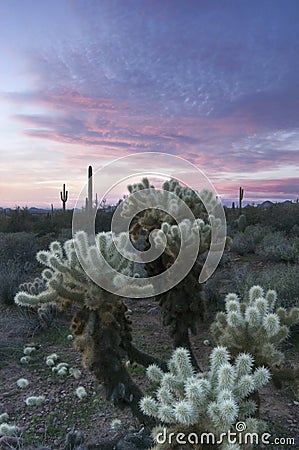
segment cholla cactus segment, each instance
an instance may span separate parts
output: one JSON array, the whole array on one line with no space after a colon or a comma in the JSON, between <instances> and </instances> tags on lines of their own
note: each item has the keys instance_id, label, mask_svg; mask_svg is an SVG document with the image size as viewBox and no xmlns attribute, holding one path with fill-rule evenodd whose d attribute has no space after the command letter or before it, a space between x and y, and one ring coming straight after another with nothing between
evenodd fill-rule
<instances>
[{"instance_id":1,"label":"cholla cactus segment","mask_svg":"<svg viewBox=\"0 0 299 450\"><path fill-rule=\"evenodd\" d=\"M188 401L187 401L181 400L183 401L178 401L175 405L174 409L175 417L178 423L180 423L184 425L192 425L197 422L198 418L197 410L193 407L193 404Z\"/></svg>"},{"instance_id":2,"label":"cholla cactus segment","mask_svg":"<svg viewBox=\"0 0 299 450\"><path fill-rule=\"evenodd\" d=\"M110 428L114 430L118 430L121 426L122 424L121 420L116 418L117 419L113 419L110 423Z\"/></svg>"},{"instance_id":3,"label":"cholla cactus segment","mask_svg":"<svg viewBox=\"0 0 299 450\"><path fill-rule=\"evenodd\" d=\"M277 300L277 294L275 290L268 290L266 294L266 300L268 304L269 310L269 311L273 311Z\"/></svg>"},{"instance_id":4,"label":"cholla cactus segment","mask_svg":"<svg viewBox=\"0 0 299 450\"><path fill-rule=\"evenodd\" d=\"M80 400L85 399L83 398L87 397L87 393L84 387L83 386L79 386L76 390L75 392L77 396Z\"/></svg>"},{"instance_id":5,"label":"cholla cactus segment","mask_svg":"<svg viewBox=\"0 0 299 450\"><path fill-rule=\"evenodd\" d=\"M255 409L256 405L253 401L248 399L249 395L269 381L270 372L263 367L253 370L254 363L251 355L242 354L234 364L230 362L230 355L226 347L218 347L213 350L210 360L210 370L203 373L191 374L182 381L181 376L180 358L184 358L185 362L187 350L178 349L174 351L169 368L170 372L164 374L154 396L146 396L141 400L140 405L143 413L154 417L171 427L174 424L179 424L184 427L184 431L188 431L188 427L199 434L209 432L214 433L216 438L234 427L235 423L239 420L246 422ZM183 389L180 388L183 382Z\"/></svg>"},{"instance_id":6,"label":"cholla cactus segment","mask_svg":"<svg viewBox=\"0 0 299 450\"><path fill-rule=\"evenodd\" d=\"M188 350L185 349L181 347L177 348L173 355L172 360L177 371L177 376L181 379L190 378L193 374L193 370L191 362L190 354L189 354Z\"/></svg>"},{"instance_id":7,"label":"cholla cactus segment","mask_svg":"<svg viewBox=\"0 0 299 450\"><path fill-rule=\"evenodd\" d=\"M35 347L25 347L23 351L24 355L28 356L29 355L30 355L37 350L36 349Z\"/></svg>"},{"instance_id":8,"label":"cholla cactus segment","mask_svg":"<svg viewBox=\"0 0 299 450\"><path fill-rule=\"evenodd\" d=\"M268 336L270 337L274 336L279 333L280 328L280 324L279 317L274 313L270 314L268 314L264 316L263 321L263 325L265 329Z\"/></svg>"},{"instance_id":9,"label":"cholla cactus segment","mask_svg":"<svg viewBox=\"0 0 299 450\"><path fill-rule=\"evenodd\" d=\"M253 357L249 354L245 353L239 353L236 358L235 361L236 372L238 377L240 377L250 372L250 371L253 366L254 361Z\"/></svg>"},{"instance_id":10,"label":"cholla cactus segment","mask_svg":"<svg viewBox=\"0 0 299 450\"><path fill-rule=\"evenodd\" d=\"M50 367L53 367L55 364L55 362L52 358L48 357L47 357L46 361L46 365Z\"/></svg>"},{"instance_id":11,"label":"cholla cactus segment","mask_svg":"<svg viewBox=\"0 0 299 450\"><path fill-rule=\"evenodd\" d=\"M277 296L275 291L269 290L265 293L263 289L259 286L253 286L249 291L248 295L249 301L245 298L242 302L235 294L228 294L225 299L225 312L217 313L216 320L211 326L211 330L217 344L227 346L232 354L236 356L241 352L245 352L253 355L257 365L264 365L270 367L281 364L283 360L283 354L275 347L289 335L289 327L299 321L299 308L293 308L289 311L283 308L274 309ZM237 370L242 374L242 366L247 367L246 361L237 357Z\"/></svg>"},{"instance_id":12,"label":"cholla cactus segment","mask_svg":"<svg viewBox=\"0 0 299 450\"><path fill-rule=\"evenodd\" d=\"M19 378L21 379L18 379L16 383L18 387L20 387L22 389L26 388L29 384L29 381L28 380L24 378Z\"/></svg>"},{"instance_id":13,"label":"cholla cactus segment","mask_svg":"<svg viewBox=\"0 0 299 450\"><path fill-rule=\"evenodd\" d=\"M218 370L220 367L229 362L230 356L228 351L226 347L221 346L217 346L212 352L210 356L210 361L212 370Z\"/></svg>"},{"instance_id":14,"label":"cholla cactus segment","mask_svg":"<svg viewBox=\"0 0 299 450\"><path fill-rule=\"evenodd\" d=\"M56 362L59 358L59 356L55 353L50 354L47 358L47 359L49 358Z\"/></svg>"},{"instance_id":15,"label":"cholla cactus segment","mask_svg":"<svg viewBox=\"0 0 299 450\"><path fill-rule=\"evenodd\" d=\"M65 367L63 367L57 370L57 374L60 376L64 376L67 375L68 369Z\"/></svg>"},{"instance_id":16,"label":"cholla cactus segment","mask_svg":"<svg viewBox=\"0 0 299 450\"><path fill-rule=\"evenodd\" d=\"M20 428L14 425L11 425L5 422L0 424L0 436L15 436L19 434L21 430L20 429Z\"/></svg>"},{"instance_id":17,"label":"cholla cactus segment","mask_svg":"<svg viewBox=\"0 0 299 450\"><path fill-rule=\"evenodd\" d=\"M27 398L26 398L25 402L27 406L38 406L42 405L45 401L45 397L43 396L31 396Z\"/></svg>"},{"instance_id":18,"label":"cholla cactus segment","mask_svg":"<svg viewBox=\"0 0 299 450\"><path fill-rule=\"evenodd\" d=\"M146 371L146 372L149 379L154 382L159 382L162 380L163 376L163 371L155 364L153 364L149 366L148 367Z\"/></svg>"},{"instance_id":19,"label":"cholla cactus segment","mask_svg":"<svg viewBox=\"0 0 299 450\"><path fill-rule=\"evenodd\" d=\"M151 397L150 396L147 396L143 397L140 403L140 407L142 412L147 415L150 416L154 416L154 417L158 415L159 406L158 402Z\"/></svg>"},{"instance_id":20,"label":"cholla cactus segment","mask_svg":"<svg viewBox=\"0 0 299 450\"><path fill-rule=\"evenodd\" d=\"M249 301L250 303L254 302L257 298L262 298L264 295L264 291L262 287L257 285L255 285L251 287L249 291Z\"/></svg>"},{"instance_id":21,"label":"cholla cactus segment","mask_svg":"<svg viewBox=\"0 0 299 450\"><path fill-rule=\"evenodd\" d=\"M31 359L31 357L29 356L23 356L25 357L21 357L20 360L21 364L25 364L24 365L29 363Z\"/></svg>"},{"instance_id":22,"label":"cholla cactus segment","mask_svg":"<svg viewBox=\"0 0 299 450\"><path fill-rule=\"evenodd\" d=\"M269 381L271 377L271 374L269 370L265 367L258 367L253 374L254 383L257 387L259 389Z\"/></svg>"}]
</instances>

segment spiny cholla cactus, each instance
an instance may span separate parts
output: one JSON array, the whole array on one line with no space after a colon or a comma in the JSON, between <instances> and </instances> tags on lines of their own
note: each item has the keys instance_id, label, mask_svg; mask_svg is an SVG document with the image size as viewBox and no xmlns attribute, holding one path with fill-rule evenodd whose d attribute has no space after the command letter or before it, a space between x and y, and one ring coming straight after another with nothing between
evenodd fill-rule
<instances>
[{"instance_id":1,"label":"spiny cholla cactus","mask_svg":"<svg viewBox=\"0 0 299 450\"><path fill-rule=\"evenodd\" d=\"M176 220L180 222L186 218L186 211L181 207L183 202L191 210L195 218L203 217L207 217L206 205L210 212L217 208L218 203L213 193L205 189L199 194L187 187L181 186L176 180L172 179L164 183L161 190L155 189L155 187L149 184L148 178L144 178L141 183L127 186L130 194L134 194L126 199L122 206L122 216L132 218L138 209L143 210L138 216L139 225L148 230L159 228L163 222L174 224Z\"/></svg>"},{"instance_id":2,"label":"spiny cholla cactus","mask_svg":"<svg viewBox=\"0 0 299 450\"><path fill-rule=\"evenodd\" d=\"M163 325L169 326L169 330L174 342L175 347L183 346L191 350L189 332L196 333L196 326L199 319L203 319L205 314L205 303L202 288L198 281L203 265L198 261L199 256L204 254L210 248L212 233L220 244L225 228L225 219L223 215L223 220L215 217L222 217L217 211L221 205L212 192L205 190L199 194L190 188L180 185L177 181L172 179L164 183L161 189L155 189L146 178L140 183L128 186L131 195L121 204L122 209L121 214L126 219L133 218L130 231L132 238L138 242L139 236L144 237L144 250L148 250L150 246L150 235L152 231L153 244L158 248L166 245L163 253L153 261L145 263L144 267L149 277L153 277L167 271L175 262L181 249L189 248L197 252L192 268L184 279L168 291L157 296L161 307L163 319ZM195 358L191 351L192 363L197 366ZM213 249L216 250L216 239L213 239ZM198 253L196 246L199 241Z\"/></svg>"},{"instance_id":3,"label":"spiny cholla cactus","mask_svg":"<svg viewBox=\"0 0 299 450\"><path fill-rule=\"evenodd\" d=\"M16 303L23 306L33 306L53 303L57 303L60 308L64 309L73 304L80 306L85 306L90 309L97 309L100 301L114 298L116 296L103 289L86 274L81 265L80 261L84 261L85 266L89 268L89 275L105 277L107 271L106 262L119 273L114 277L116 288L121 289L123 280L121 279L121 275L131 275L134 267L134 262L124 257L117 250L113 238L112 233L99 233L96 237L96 245L89 245L87 235L84 231L76 232L74 239L66 241L63 247L60 243L56 241L51 243L49 251L42 251L38 252L37 257L38 261L48 267L42 273L42 277L46 285L44 290L38 293L34 293L23 291L18 292L15 298ZM123 233L119 236L114 238L120 242L120 246L125 246L127 241L126 235ZM80 254L78 259L77 252Z\"/></svg>"},{"instance_id":4,"label":"spiny cholla cactus","mask_svg":"<svg viewBox=\"0 0 299 450\"><path fill-rule=\"evenodd\" d=\"M261 429L262 422L249 417L255 412L256 406L254 401L248 399L249 395L258 390L270 380L270 372L266 367L260 367L253 370L254 361L251 355L244 353L239 354L234 363L230 363L230 356L228 351L225 347L219 346L212 351L210 358L210 371L203 373L195 373L190 361L190 354L185 348L177 348L169 362L169 373L164 373L155 365L148 366L147 376L154 382L159 384L155 397L145 395L139 404L143 412L158 419L163 423L169 425L168 434L175 431L187 433L192 431L199 434L210 432L217 438L223 433L233 429L234 424L242 419L250 429L254 423L255 433ZM170 448L157 445L156 449ZM224 449L227 442L223 442L223 446L218 447Z\"/></svg>"},{"instance_id":5,"label":"spiny cholla cactus","mask_svg":"<svg viewBox=\"0 0 299 450\"><path fill-rule=\"evenodd\" d=\"M120 297L127 275L134 276L134 263L129 257L126 247L128 240L127 234L121 233L117 236L107 233L99 233L95 238L95 245L91 244L86 233L82 231L78 231L72 240L66 241L63 246L58 242L51 243L48 251L40 251L37 255L37 259L47 267L41 274L46 288L40 292L24 290L16 294L15 301L18 305L34 307L51 304L56 304L60 310L66 310L74 306L74 313L71 326L75 349L83 353L83 365L94 373L98 380L105 385L107 398L112 400L116 404L128 404L144 424L144 418L137 406L142 394L138 386L134 383L124 365L124 357L147 365L158 360L136 349L132 344L131 321L126 315L127 307ZM115 283L115 293L109 292L94 281L98 275ZM55 366L53 355L45 361L47 365L56 371L58 375L65 376L68 371L67 367ZM144 286L136 286L137 293L147 295L148 287L151 292L151 285L145 280ZM22 363L29 362L30 356L23 356ZM109 266L116 270L116 276L112 275ZM124 256L117 251L117 247L122 249ZM88 275L83 269L82 265L88 268Z\"/></svg>"},{"instance_id":6,"label":"spiny cholla cactus","mask_svg":"<svg viewBox=\"0 0 299 450\"><path fill-rule=\"evenodd\" d=\"M40 327L44 329L50 327L57 316L57 304L43 304L42 306L36 305L35 310ZM19 285L19 291L27 292L32 295L37 295L45 291L46 287L46 281L42 278L37 277L32 281L23 283Z\"/></svg>"},{"instance_id":7,"label":"spiny cholla cactus","mask_svg":"<svg viewBox=\"0 0 299 450\"><path fill-rule=\"evenodd\" d=\"M216 316L216 321L211 325L211 330L217 344L227 346L234 356L241 352L247 352L253 355L257 364L263 364L269 367L281 364L284 357L283 353L277 350L277 345L285 339L289 333L289 327L299 321L299 308L293 308L289 311L281 307L275 310L275 306L277 295L274 290L269 290L265 293L261 286L253 286L249 291L248 299L241 302L237 295L232 293L227 295L225 299L225 312L219 312Z\"/></svg>"},{"instance_id":8,"label":"spiny cholla cactus","mask_svg":"<svg viewBox=\"0 0 299 450\"><path fill-rule=\"evenodd\" d=\"M153 240L158 249L163 243L166 236L166 242L165 253L174 260L178 255L183 241L185 248L193 246L196 238L199 238L199 253L201 254L208 250L211 242L211 226L207 224L201 219L195 219L193 222L188 219L184 219L177 225L171 225L165 221L161 225L161 229L153 231ZM218 220L212 217L213 225L217 226Z\"/></svg>"}]
</instances>

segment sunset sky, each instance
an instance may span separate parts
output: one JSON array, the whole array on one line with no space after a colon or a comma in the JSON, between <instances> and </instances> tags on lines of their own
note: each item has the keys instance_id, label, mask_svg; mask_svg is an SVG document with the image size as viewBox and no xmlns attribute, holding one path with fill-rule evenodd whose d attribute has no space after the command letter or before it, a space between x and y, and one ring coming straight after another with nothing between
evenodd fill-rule
<instances>
[{"instance_id":1,"label":"sunset sky","mask_svg":"<svg viewBox=\"0 0 299 450\"><path fill-rule=\"evenodd\" d=\"M0 206L20 206L61 207L59 193L64 182L69 190L68 208L73 206L86 180L87 168L90 163L95 170L119 157L142 152L163 152L182 157L199 167L213 183L221 197L230 201L237 200L239 185L244 187L244 201L298 199L299 192L299 0L38 0L0 0Z\"/></svg>"}]
</instances>

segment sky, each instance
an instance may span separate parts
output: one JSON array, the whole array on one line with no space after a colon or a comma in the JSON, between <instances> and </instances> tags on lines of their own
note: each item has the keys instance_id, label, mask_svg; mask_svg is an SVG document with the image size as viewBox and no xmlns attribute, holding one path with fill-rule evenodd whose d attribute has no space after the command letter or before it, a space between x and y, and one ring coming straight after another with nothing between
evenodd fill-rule
<instances>
[{"instance_id":1,"label":"sky","mask_svg":"<svg viewBox=\"0 0 299 450\"><path fill-rule=\"evenodd\" d=\"M95 171L120 157L148 152L164 153L184 158L204 172L222 198L228 202L237 201L239 186L244 187L244 202L296 200L299 195L299 2L295 0L37 0L0 0L0 206L61 207L60 192L64 182L69 193L68 208L73 207L87 179L87 167L91 164Z\"/></svg>"}]
</instances>

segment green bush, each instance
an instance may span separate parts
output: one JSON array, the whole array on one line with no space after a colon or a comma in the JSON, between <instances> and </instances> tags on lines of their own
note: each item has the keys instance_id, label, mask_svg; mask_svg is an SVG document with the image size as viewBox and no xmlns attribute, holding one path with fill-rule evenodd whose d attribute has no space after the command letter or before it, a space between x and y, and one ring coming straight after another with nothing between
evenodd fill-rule
<instances>
[{"instance_id":1,"label":"green bush","mask_svg":"<svg viewBox=\"0 0 299 450\"><path fill-rule=\"evenodd\" d=\"M260 225L251 225L246 228L244 232L240 232L235 235L231 247L231 251L237 253L242 256L251 253L255 253L257 249L257 245L271 232L271 227L263 227Z\"/></svg>"},{"instance_id":2,"label":"green bush","mask_svg":"<svg viewBox=\"0 0 299 450\"><path fill-rule=\"evenodd\" d=\"M287 238L284 233L280 231L276 231L269 234L264 237L261 243L260 253L265 259L276 262L281 262L279 261L294 263L299 263L299 238Z\"/></svg>"},{"instance_id":3,"label":"green bush","mask_svg":"<svg viewBox=\"0 0 299 450\"><path fill-rule=\"evenodd\" d=\"M23 263L36 261L36 254L39 249L39 245L38 240L34 233L20 232L15 233L0 233L0 261L4 262L9 260L13 260L19 263Z\"/></svg>"}]
</instances>

